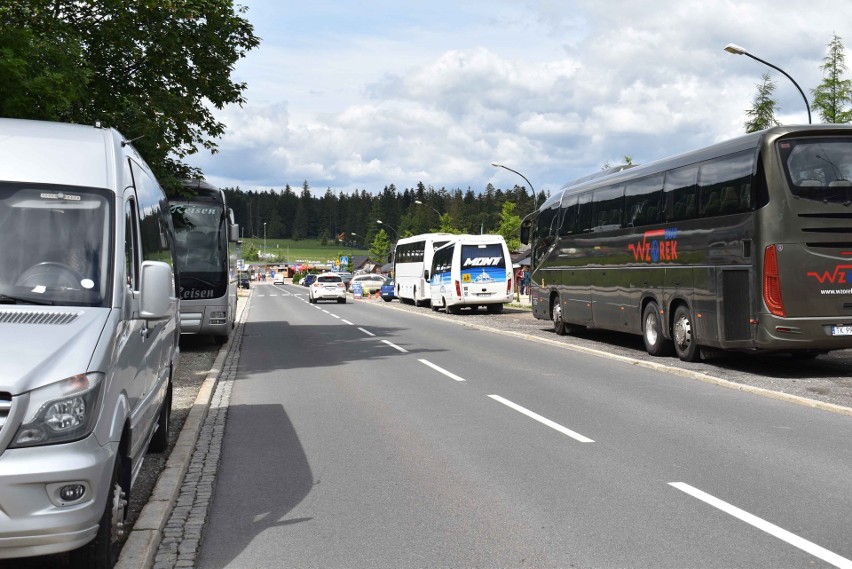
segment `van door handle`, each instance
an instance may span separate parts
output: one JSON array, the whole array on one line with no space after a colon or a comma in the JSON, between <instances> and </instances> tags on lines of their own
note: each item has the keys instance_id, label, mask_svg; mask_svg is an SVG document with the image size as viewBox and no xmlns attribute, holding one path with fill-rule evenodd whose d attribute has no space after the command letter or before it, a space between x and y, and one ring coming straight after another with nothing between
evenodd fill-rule
<instances>
[{"instance_id":1,"label":"van door handle","mask_svg":"<svg viewBox=\"0 0 852 569\"><path fill-rule=\"evenodd\" d=\"M140 330L140 334L142 338L147 339L149 336L150 332L149 328L146 326Z\"/></svg>"}]
</instances>

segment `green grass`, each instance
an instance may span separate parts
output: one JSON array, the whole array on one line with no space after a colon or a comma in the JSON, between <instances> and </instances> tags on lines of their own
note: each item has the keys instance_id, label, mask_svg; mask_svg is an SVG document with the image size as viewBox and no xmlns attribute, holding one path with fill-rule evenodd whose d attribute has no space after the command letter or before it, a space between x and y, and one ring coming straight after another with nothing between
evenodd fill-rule
<instances>
[{"instance_id":1,"label":"green grass","mask_svg":"<svg viewBox=\"0 0 852 569\"><path fill-rule=\"evenodd\" d=\"M276 256L277 262L285 262L293 263L306 260L324 263L328 260L336 258L341 255L351 256L356 255L369 255L369 251L365 249L358 249L351 247L345 247L340 244L331 244L323 246L319 240L267 239L265 252ZM254 246L259 251L263 251L264 239L243 238L243 245L244 251L249 244ZM274 258L269 262L276 262Z\"/></svg>"}]
</instances>

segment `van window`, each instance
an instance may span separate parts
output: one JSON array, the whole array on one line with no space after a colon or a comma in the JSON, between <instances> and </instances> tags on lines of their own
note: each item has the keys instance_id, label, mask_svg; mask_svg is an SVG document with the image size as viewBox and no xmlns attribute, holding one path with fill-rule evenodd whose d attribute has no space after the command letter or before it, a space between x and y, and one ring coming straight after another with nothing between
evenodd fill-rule
<instances>
[{"instance_id":1,"label":"van window","mask_svg":"<svg viewBox=\"0 0 852 569\"><path fill-rule=\"evenodd\" d=\"M161 261L173 266L173 244L170 239L170 228L172 223L169 204L156 180L144 169L139 165L131 161L131 165L141 221L140 226L142 254L144 260L150 260Z\"/></svg>"},{"instance_id":2,"label":"van window","mask_svg":"<svg viewBox=\"0 0 852 569\"><path fill-rule=\"evenodd\" d=\"M139 273L140 269L138 256L137 225L137 216L135 200L127 200L125 211L125 236L124 240L125 258L125 283L133 290L139 290Z\"/></svg>"},{"instance_id":3,"label":"van window","mask_svg":"<svg viewBox=\"0 0 852 569\"><path fill-rule=\"evenodd\" d=\"M461 252L461 269L467 269L473 267L489 267L506 268L506 260L504 256L502 243L494 243L492 244L470 245L463 245Z\"/></svg>"}]
</instances>

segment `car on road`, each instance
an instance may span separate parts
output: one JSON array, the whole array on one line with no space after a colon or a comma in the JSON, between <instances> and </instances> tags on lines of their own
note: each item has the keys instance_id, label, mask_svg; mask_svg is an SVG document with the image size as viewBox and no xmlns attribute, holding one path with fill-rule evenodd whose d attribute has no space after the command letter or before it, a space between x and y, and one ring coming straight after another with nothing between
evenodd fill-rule
<instances>
[{"instance_id":1,"label":"car on road","mask_svg":"<svg viewBox=\"0 0 852 569\"><path fill-rule=\"evenodd\" d=\"M316 274L310 273L311 274L307 274L302 278L301 283L304 286L308 287L316 280L317 276Z\"/></svg>"},{"instance_id":2,"label":"car on road","mask_svg":"<svg viewBox=\"0 0 852 569\"><path fill-rule=\"evenodd\" d=\"M282 274L278 273L273 278L273 284L276 285L283 285L284 283L284 278Z\"/></svg>"},{"instance_id":3,"label":"car on road","mask_svg":"<svg viewBox=\"0 0 852 569\"><path fill-rule=\"evenodd\" d=\"M353 291L356 284L360 284L363 295L369 295L374 294L380 290L386 278L379 274L371 274L366 274L356 275L351 279L349 289Z\"/></svg>"},{"instance_id":4,"label":"car on road","mask_svg":"<svg viewBox=\"0 0 852 569\"><path fill-rule=\"evenodd\" d=\"M383 300L387 302L392 301L395 297L395 283L394 279L390 278L386 278L380 289L380 295Z\"/></svg>"},{"instance_id":5,"label":"car on road","mask_svg":"<svg viewBox=\"0 0 852 569\"><path fill-rule=\"evenodd\" d=\"M346 303L346 289L343 281L339 274L333 273L322 273L317 275L315 280L309 287L309 302L314 304L321 300L335 300L339 303Z\"/></svg>"},{"instance_id":6,"label":"car on road","mask_svg":"<svg viewBox=\"0 0 852 569\"><path fill-rule=\"evenodd\" d=\"M250 283L251 279L248 273L241 272L238 277L238 287L248 289L250 288Z\"/></svg>"}]
</instances>

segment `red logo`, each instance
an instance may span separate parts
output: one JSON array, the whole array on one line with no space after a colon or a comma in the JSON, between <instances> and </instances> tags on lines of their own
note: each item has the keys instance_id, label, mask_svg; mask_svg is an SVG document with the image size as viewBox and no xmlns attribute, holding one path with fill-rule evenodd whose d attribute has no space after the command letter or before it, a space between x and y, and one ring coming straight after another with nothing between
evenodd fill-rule
<instances>
[{"instance_id":1,"label":"red logo","mask_svg":"<svg viewBox=\"0 0 852 569\"><path fill-rule=\"evenodd\" d=\"M811 276L817 279L821 285L827 282L831 284L848 284L852 283L852 264L841 264L836 266L833 272L826 271L821 274L816 272L808 272L806 276Z\"/></svg>"},{"instance_id":2,"label":"red logo","mask_svg":"<svg viewBox=\"0 0 852 569\"><path fill-rule=\"evenodd\" d=\"M660 261L669 261L678 259L677 246L677 228L663 229L646 231L641 242L628 244L628 248L633 253L635 261L643 261L656 263Z\"/></svg>"}]
</instances>

